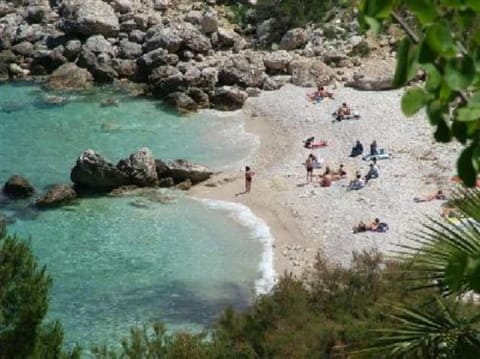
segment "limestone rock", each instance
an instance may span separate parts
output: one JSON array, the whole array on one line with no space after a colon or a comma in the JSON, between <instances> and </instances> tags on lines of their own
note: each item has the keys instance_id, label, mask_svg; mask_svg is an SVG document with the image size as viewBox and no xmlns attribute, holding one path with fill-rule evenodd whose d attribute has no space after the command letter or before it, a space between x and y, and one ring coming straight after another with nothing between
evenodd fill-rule
<instances>
[{"instance_id":1,"label":"limestone rock","mask_svg":"<svg viewBox=\"0 0 480 359\"><path fill-rule=\"evenodd\" d=\"M393 77L370 77L354 76L354 80L346 83L345 86L351 87L357 89L357 90L374 91L390 90L395 88L393 85Z\"/></svg>"},{"instance_id":2,"label":"limestone rock","mask_svg":"<svg viewBox=\"0 0 480 359\"><path fill-rule=\"evenodd\" d=\"M17 175L13 175L6 181L4 185L2 190L5 195L11 198L25 198L29 197L34 194L35 190L28 180L21 176Z\"/></svg>"},{"instance_id":3,"label":"limestone rock","mask_svg":"<svg viewBox=\"0 0 480 359\"><path fill-rule=\"evenodd\" d=\"M114 55L114 51L112 46L109 41L107 41L103 35L93 35L86 40L85 45L87 49L95 54L106 53L110 55Z\"/></svg>"},{"instance_id":4,"label":"limestone rock","mask_svg":"<svg viewBox=\"0 0 480 359\"><path fill-rule=\"evenodd\" d=\"M269 53L264 56L264 63L266 68L270 70L279 71L286 71L288 64L292 61L293 57L285 50L280 50Z\"/></svg>"},{"instance_id":5,"label":"limestone rock","mask_svg":"<svg viewBox=\"0 0 480 359\"><path fill-rule=\"evenodd\" d=\"M174 92L172 93L171 93L167 96L166 101L172 106L176 108L179 112L184 113L193 112L197 110L198 108L197 104L191 97L186 94L182 92Z\"/></svg>"},{"instance_id":6,"label":"limestone rock","mask_svg":"<svg viewBox=\"0 0 480 359\"><path fill-rule=\"evenodd\" d=\"M140 186L155 186L158 181L158 176L156 170L155 160L151 151L149 148L144 147L131 154L129 158L119 161L117 168L129 177L129 183Z\"/></svg>"},{"instance_id":7,"label":"limestone rock","mask_svg":"<svg viewBox=\"0 0 480 359\"><path fill-rule=\"evenodd\" d=\"M119 46L119 57L126 59L135 59L141 56L143 52L142 47L141 45L127 40L121 40Z\"/></svg>"},{"instance_id":8,"label":"limestone rock","mask_svg":"<svg viewBox=\"0 0 480 359\"><path fill-rule=\"evenodd\" d=\"M293 50L301 47L308 42L308 34L305 29L301 28L295 28L286 32L283 36L280 42L280 48L286 50Z\"/></svg>"},{"instance_id":9,"label":"limestone rock","mask_svg":"<svg viewBox=\"0 0 480 359\"><path fill-rule=\"evenodd\" d=\"M210 11L205 12L199 22L201 27L202 32L207 33L212 33L217 31L218 29L218 17L216 11L208 10Z\"/></svg>"},{"instance_id":10,"label":"limestone rock","mask_svg":"<svg viewBox=\"0 0 480 359\"><path fill-rule=\"evenodd\" d=\"M57 207L72 201L77 197L75 190L71 186L63 184L57 184L47 191L47 193L40 197L35 203L37 207L42 208L48 208Z\"/></svg>"},{"instance_id":11,"label":"limestone rock","mask_svg":"<svg viewBox=\"0 0 480 359\"><path fill-rule=\"evenodd\" d=\"M61 14L64 18L64 27L67 32L77 32L84 35L95 35L116 36L119 30L119 22L112 6L101 0L64 0L62 3Z\"/></svg>"},{"instance_id":12,"label":"limestone rock","mask_svg":"<svg viewBox=\"0 0 480 359\"><path fill-rule=\"evenodd\" d=\"M81 154L72 170L70 175L72 182L79 186L102 191L112 189L129 183L129 176L116 167L115 165L105 160L101 155L90 149L88 149Z\"/></svg>"},{"instance_id":13,"label":"limestone rock","mask_svg":"<svg viewBox=\"0 0 480 359\"><path fill-rule=\"evenodd\" d=\"M168 168L168 177L172 177L175 183L180 183L186 180L190 180L192 184L196 184L209 178L213 173L210 169L204 166L197 164L192 163L186 160L178 159L179 160L169 161L166 163Z\"/></svg>"},{"instance_id":14,"label":"limestone rock","mask_svg":"<svg viewBox=\"0 0 480 359\"><path fill-rule=\"evenodd\" d=\"M88 87L92 85L93 80L93 76L85 69L80 68L73 63L66 63L53 72L49 77L48 82L49 87L56 89L83 89Z\"/></svg>"},{"instance_id":15,"label":"limestone rock","mask_svg":"<svg viewBox=\"0 0 480 359\"><path fill-rule=\"evenodd\" d=\"M226 111L240 109L248 97L248 94L244 91L238 88L229 86L223 86L216 89L211 99L211 101L215 108Z\"/></svg>"},{"instance_id":16,"label":"limestone rock","mask_svg":"<svg viewBox=\"0 0 480 359\"><path fill-rule=\"evenodd\" d=\"M292 61L288 66L288 72L291 76L291 82L297 86L312 87L319 85L326 85L333 79L334 75L332 69L322 62L315 59L307 58L299 58Z\"/></svg>"}]
</instances>

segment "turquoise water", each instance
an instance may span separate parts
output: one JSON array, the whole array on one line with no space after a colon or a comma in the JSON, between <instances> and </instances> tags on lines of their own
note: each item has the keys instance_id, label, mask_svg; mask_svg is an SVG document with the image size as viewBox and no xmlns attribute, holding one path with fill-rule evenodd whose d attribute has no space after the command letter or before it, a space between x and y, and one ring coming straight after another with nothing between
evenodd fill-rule
<instances>
[{"instance_id":1,"label":"turquoise water","mask_svg":"<svg viewBox=\"0 0 480 359\"><path fill-rule=\"evenodd\" d=\"M49 318L60 319L65 329L67 346L77 342L87 348L93 344L113 344L126 334L131 326L161 320L172 330L197 330L210 324L227 304L241 309L251 302L257 287L268 285L262 276L269 275L261 241L270 235L264 230L260 233L255 219L243 208L234 209L219 202L206 203L190 199L179 192L158 190L141 195L84 199L77 204L51 211L37 212L21 203L1 205L0 212L14 220L8 230L30 240L34 252L53 278ZM160 103L143 99L135 99L105 88L87 93L62 94L70 100L59 106L44 103L45 92L35 85L0 85L0 179L2 183L13 173L25 175L40 192L52 183L69 182L70 169L83 149L93 148L115 162L142 146L150 147L157 158L187 158L220 168L240 162L251 150L254 139L243 132L241 119L231 117L217 118L208 113L189 117L180 117L163 109ZM109 96L119 99L119 107L101 107L100 102ZM241 225L239 220L246 212L248 220Z\"/></svg>"}]
</instances>

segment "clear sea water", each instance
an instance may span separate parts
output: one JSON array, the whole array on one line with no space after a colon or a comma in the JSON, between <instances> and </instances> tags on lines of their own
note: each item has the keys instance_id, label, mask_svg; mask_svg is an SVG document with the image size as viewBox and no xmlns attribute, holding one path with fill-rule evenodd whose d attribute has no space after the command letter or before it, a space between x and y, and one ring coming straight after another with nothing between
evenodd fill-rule
<instances>
[{"instance_id":1,"label":"clear sea water","mask_svg":"<svg viewBox=\"0 0 480 359\"><path fill-rule=\"evenodd\" d=\"M159 190L146 195L88 198L76 204L49 211L38 212L20 203L0 204L0 212L13 220L8 231L30 240L34 252L53 278L49 318L60 320L64 327L68 346L76 342L87 348L94 344L114 344L127 334L131 326L162 320L170 330L198 330L211 324L228 304L240 309L249 304L256 293L268 290L272 280L270 237L269 229L246 208L227 203L192 199L178 192ZM244 132L242 119L238 115L216 116L209 112L183 117L167 110L159 102L131 97L106 87L79 93L49 93L34 84L5 84L0 86L0 182L4 183L11 174L26 176L40 193L54 183L68 183L70 170L79 154L87 148L95 149L114 163L141 147L148 146L157 158L187 158L220 169L242 165L255 144L255 138ZM45 100L52 95L67 98L62 104L50 104ZM101 102L107 98L118 99L118 106L102 107ZM166 195L168 201L158 201Z\"/></svg>"}]
</instances>

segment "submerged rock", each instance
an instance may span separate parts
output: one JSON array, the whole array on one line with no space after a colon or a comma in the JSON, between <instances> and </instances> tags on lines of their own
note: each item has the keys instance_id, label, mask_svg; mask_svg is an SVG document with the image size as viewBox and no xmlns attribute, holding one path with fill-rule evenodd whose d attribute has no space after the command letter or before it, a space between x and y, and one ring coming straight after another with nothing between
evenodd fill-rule
<instances>
[{"instance_id":1,"label":"submerged rock","mask_svg":"<svg viewBox=\"0 0 480 359\"><path fill-rule=\"evenodd\" d=\"M50 208L57 207L72 201L78 196L75 191L71 186L63 184L57 184L47 191L47 193L40 197L36 202L36 206L40 208Z\"/></svg>"},{"instance_id":2,"label":"submerged rock","mask_svg":"<svg viewBox=\"0 0 480 359\"><path fill-rule=\"evenodd\" d=\"M70 177L73 182L80 187L84 187L99 190L109 190L129 183L129 176L118 168L113 164L105 160L101 155L90 149L84 151L77 160L76 165L72 168Z\"/></svg>"},{"instance_id":3,"label":"submerged rock","mask_svg":"<svg viewBox=\"0 0 480 359\"><path fill-rule=\"evenodd\" d=\"M48 80L48 84L50 88L57 89L82 89L87 88L91 86L93 82L93 77L88 70L79 67L73 63L68 63L61 66L51 74Z\"/></svg>"},{"instance_id":4,"label":"submerged rock","mask_svg":"<svg viewBox=\"0 0 480 359\"><path fill-rule=\"evenodd\" d=\"M5 183L2 190L5 195L11 198L25 198L29 197L34 194L35 190L33 186L30 184L28 180L21 176L17 175L12 175Z\"/></svg>"}]
</instances>

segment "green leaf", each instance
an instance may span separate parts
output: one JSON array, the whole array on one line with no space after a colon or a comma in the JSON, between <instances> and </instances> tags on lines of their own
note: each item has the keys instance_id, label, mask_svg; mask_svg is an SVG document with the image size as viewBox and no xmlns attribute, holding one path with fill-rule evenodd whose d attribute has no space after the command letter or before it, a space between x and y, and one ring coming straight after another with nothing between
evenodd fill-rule
<instances>
[{"instance_id":1,"label":"green leaf","mask_svg":"<svg viewBox=\"0 0 480 359\"><path fill-rule=\"evenodd\" d=\"M422 25L428 25L434 22L438 15L436 8L432 1L424 0L406 0L406 4L409 9L414 13Z\"/></svg>"},{"instance_id":2,"label":"green leaf","mask_svg":"<svg viewBox=\"0 0 480 359\"><path fill-rule=\"evenodd\" d=\"M379 19L383 19L388 18L393 10L394 0L365 0L362 7L365 14L370 17L374 17Z\"/></svg>"},{"instance_id":3,"label":"green leaf","mask_svg":"<svg viewBox=\"0 0 480 359\"><path fill-rule=\"evenodd\" d=\"M480 107L475 107L473 108L469 106L468 107L460 108L457 112L456 120L459 121L465 122L476 121L480 121Z\"/></svg>"},{"instance_id":4,"label":"green leaf","mask_svg":"<svg viewBox=\"0 0 480 359\"><path fill-rule=\"evenodd\" d=\"M452 59L446 64L445 69L445 80L451 89L456 90L460 90L465 88L469 86L473 80L475 76L475 66L473 61L470 57L466 56L465 57Z\"/></svg>"},{"instance_id":5,"label":"green leaf","mask_svg":"<svg viewBox=\"0 0 480 359\"><path fill-rule=\"evenodd\" d=\"M443 22L439 22L432 25L427 28L425 40L429 46L431 50L435 51L438 54L443 56L447 58L451 58L455 56L457 52L451 33L447 25Z\"/></svg>"},{"instance_id":6,"label":"green leaf","mask_svg":"<svg viewBox=\"0 0 480 359\"><path fill-rule=\"evenodd\" d=\"M468 287L480 294L480 258L470 258L467 268L467 272L466 274L468 283Z\"/></svg>"},{"instance_id":7,"label":"green leaf","mask_svg":"<svg viewBox=\"0 0 480 359\"><path fill-rule=\"evenodd\" d=\"M440 86L442 81L442 77L435 65L431 64L427 64L423 66L425 67L424 68L427 76L425 86L428 91L434 91Z\"/></svg>"},{"instance_id":8,"label":"green leaf","mask_svg":"<svg viewBox=\"0 0 480 359\"><path fill-rule=\"evenodd\" d=\"M468 262L468 255L464 252L459 252L450 256L448 263L445 269L445 281L451 291L459 291L463 287L465 274Z\"/></svg>"},{"instance_id":9,"label":"green leaf","mask_svg":"<svg viewBox=\"0 0 480 359\"><path fill-rule=\"evenodd\" d=\"M364 19L369 28L376 34L379 33L379 32L381 28L381 23L376 19L372 17L368 16L364 16Z\"/></svg>"},{"instance_id":10,"label":"green leaf","mask_svg":"<svg viewBox=\"0 0 480 359\"><path fill-rule=\"evenodd\" d=\"M418 55L418 62L421 64L427 64L432 63L436 60L437 55L429 46L426 42L427 41L422 41L419 46Z\"/></svg>"},{"instance_id":11,"label":"green leaf","mask_svg":"<svg viewBox=\"0 0 480 359\"><path fill-rule=\"evenodd\" d=\"M438 99L442 102L446 103L450 102L450 101L454 95L454 94L448 85L444 80L442 83L442 85L438 94Z\"/></svg>"},{"instance_id":12,"label":"green leaf","mask_svg":"<svg viewBox=\"0 0 480 359\"><path fill-rule=\"evenodd\" d=\"M406 91L402 98L401 102L401 106L403 113L407 116L412 116L417 112L427 103L428 99L427 93L421 88L415 87L416 88L411 88Z\"/></svg>"},{"instance_id":13,"label":"green leaf","mask_svg":"<svg viewBox=\"0 0 480 359\"><path fill-rule=\"evenodd\" d=\"M426 111L429 118L431 124L436 126L438 122L443 119L444 114L448 114L448 107L443 104L438 100L433 100L433 101L428 102Z\"/></svg>"},{"instance_id":14,"label":"green leaf","mask_svg":"<svg viewBox=\"0 0 480 359\"><path fill-rule=\"evenodd\" d=\"M445 143L450 141L452 136L450 129L447 124L443 118L442 118L438 120L437 124L437 128L434 134L435 139L439 142L443 142Z\"/></svg>"},{"instance_id":15,"label":"green leaf","mask_svg":"<svg viewBox=\"0 0 480 359\"><path fill-rule=\"evenodd\" d=\"M409 70L409 66L411 66L409 59L409 51L412 44L409 38L405 37L405 38L401 40L399 45L397 49L397 62L396 69L393 81L393 85L396 87L399 87L406 83L408 76Z\"/></svg>"},{"instance_id":16,"label":"green leaf","mask_svg":"<svg viewBox=\"0 0 480 359\"><path fill-rule=\"evenodd\" d=\"M465 3L468 6L475 11L480 12L480 2L477 0L466 0Z\"/></svg>"},{"instance_id":17,"label":"green leaf","mask_svg":"<svg viewBox=\"0 0 480 359\"><path fill-rule=\"evenodd\" d=\"M458 174L462 180L464 184L468 187L474 187L476 182L476 172L473 164L472 157L474 150L474 144L472 144L463 150L457 162L457 166Z\"/></svg>"}]
</instances>

